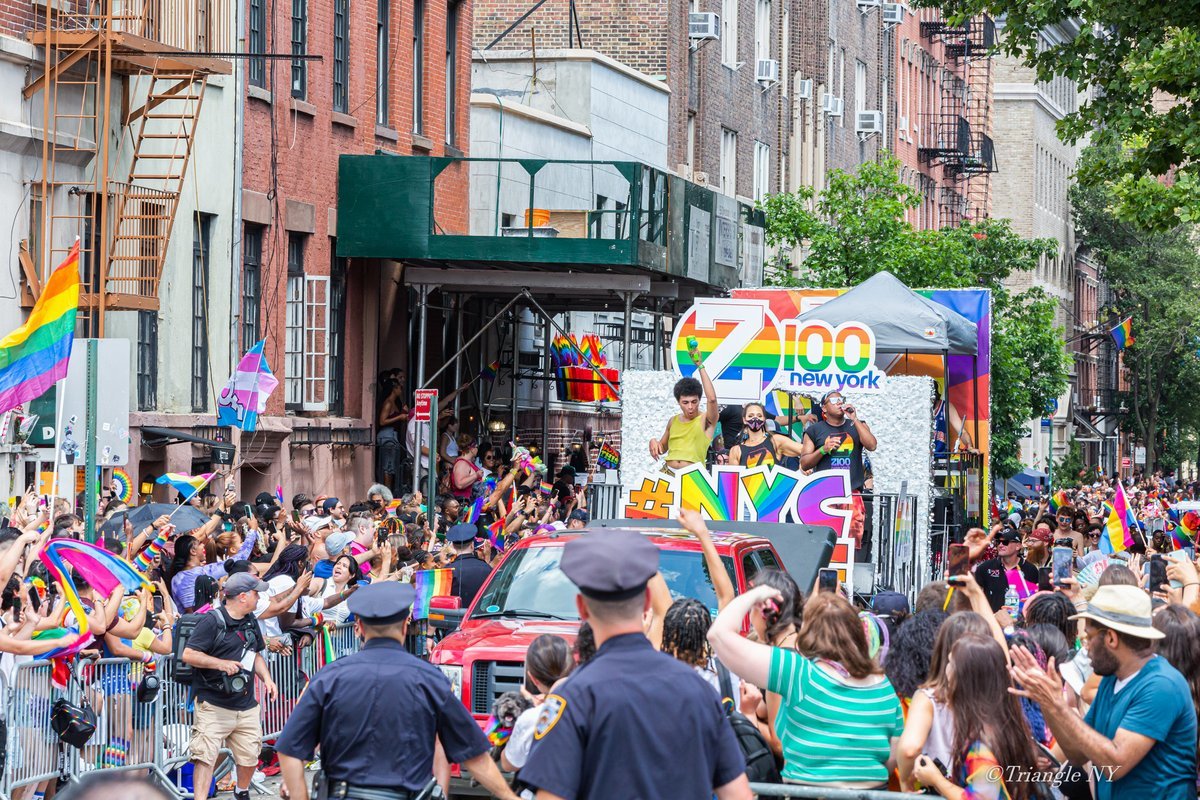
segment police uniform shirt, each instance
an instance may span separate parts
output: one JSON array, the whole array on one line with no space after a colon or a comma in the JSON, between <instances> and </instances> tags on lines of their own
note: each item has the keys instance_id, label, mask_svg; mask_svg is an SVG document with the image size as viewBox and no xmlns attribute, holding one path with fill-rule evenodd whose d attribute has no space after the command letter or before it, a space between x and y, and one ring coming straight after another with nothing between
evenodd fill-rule
<instances>
[{"instance_id":1,"label":"police uniform shirt","mask_svg":"<svg viewBox=\"0 0 1200 800\"><path fill-rule=\"evenodd\" d=\"M645 635L634 633L614 637L604 642L593 659L571 675L558 694L550 694L542 706L535 729L535 742L520 777L523 782L568 800L579 798L629 798L687 800L710 800L714 789L727 784L745 773L745 759L713 688L684 663L655 650Z\"/></svg>"},{"instance_id":2,"label":"police uniform shirt","mask_svg":"<svg viewBox=\"0 0 1200 800\"><path fill-rule=\"evenodd\" d=\"M461 598L461 606L465 609L472 603L492 571L489 565L472 554L458 556L448 567L453 571L450 595Z\"/></svg>"},{"instance_id":3,"label":"police uniform shirt","mask_svg":"<svg viewBox=\"0 0 1200 800\"><path fill-rule=\"evenodd\" d=\"M353 785L419 791L432 777L435 733L452 763L461 763L490 750L488 741L460 699L452 693L449 681L437 668L409 654L399 642L385 637L368 640L360 652L341 658L316 672L276 743L277 752L309 762L320 744L322 767L330 780L345 781Z\"/></svg>"}]
</instances>

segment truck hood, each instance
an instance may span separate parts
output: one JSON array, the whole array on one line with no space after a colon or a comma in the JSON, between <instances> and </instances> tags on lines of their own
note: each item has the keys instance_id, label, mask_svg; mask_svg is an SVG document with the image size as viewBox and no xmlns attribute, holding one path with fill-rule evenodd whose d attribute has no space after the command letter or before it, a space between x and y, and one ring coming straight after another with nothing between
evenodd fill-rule
<instances>
[{"instance_id":1,"label":"truck hood","mask_svg":"<svg viewBox=\"0 0 1200 800\"><path fill-rule=\"evenodd\" d=\"M544 634L560 635L572 643L578 632L580 621L566 621L535 619L488 619L476 621L468 621L464 627L441 640L431 651L430 662L434 664L463 664L466 651L471 651L472 661L484 659L523 662L528 648L534 639Z\"/></svg>"}]
</instances>

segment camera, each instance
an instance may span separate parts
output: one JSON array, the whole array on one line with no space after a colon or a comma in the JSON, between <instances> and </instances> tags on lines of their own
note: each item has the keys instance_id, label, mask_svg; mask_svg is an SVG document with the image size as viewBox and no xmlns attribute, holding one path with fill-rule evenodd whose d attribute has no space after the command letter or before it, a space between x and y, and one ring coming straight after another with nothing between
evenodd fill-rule
<instances>
[{"instance_id":1,"label":"camera","mask_svg":"<svg viewBox=\"0 0 1200 800\"><path fill-rule=\"evenodd\" d=\"M222 675L222 688L224 693L229 694L242 694L247 691L252 677L244 671L240 671L232 675Z\"/></svg>"}]
</instances>

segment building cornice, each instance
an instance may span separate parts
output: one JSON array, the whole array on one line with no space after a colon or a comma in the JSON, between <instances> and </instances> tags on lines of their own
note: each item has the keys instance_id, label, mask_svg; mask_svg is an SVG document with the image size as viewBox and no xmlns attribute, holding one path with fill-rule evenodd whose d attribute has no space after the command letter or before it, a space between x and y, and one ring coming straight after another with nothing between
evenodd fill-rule
<instances>
[{"instance_id":1,"label":"building cornice","mask_svg":"<svg viewBox=\"0 0 1200 800\"><path fill-rule=\"evenodd\" d=\"M670 94L671 90L663 80L650 76L624 64L602 53L587 49L551 49L537 51L536 58L538 62L569 61L588 61L605 66L643 84L666 94ZM472 60L482 63L497 61L532 61L535 55L529 50L480 51L476 50Z\"/></svg>"},{"instance_id":2,"label":"building cornice","mask_svg":"<svg viewBox=\"0 0 1200 800\"><path fill-rule=\"evenodd\" d=\"M571 133L591 139L592 135L589 127L550 113L517 102L506 100L502 102L496 95L485 93L472 93L470 103L472 107L487 108L494 108L505 114L511 114L552 126Z\"/></svg>"}]
</instances>

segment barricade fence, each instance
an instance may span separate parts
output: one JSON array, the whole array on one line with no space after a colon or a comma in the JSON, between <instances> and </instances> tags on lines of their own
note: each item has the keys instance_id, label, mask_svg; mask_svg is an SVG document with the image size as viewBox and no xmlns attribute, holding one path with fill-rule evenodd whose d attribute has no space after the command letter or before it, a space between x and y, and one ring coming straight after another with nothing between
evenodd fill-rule
<instances>
[{"instance_id":1,"label":"barricade fence","mask_svg":"<svg viewBox=\"0 0 1200 800\"><path fill-rule=\"evenodd\" d=\"M96 660L77 659L71 663L66 685L56 684L53 663L39 660L20 664L6 674L0 671L0 695L3 699L3 726L4 752L0 756L0 800L11 798L16 790L65 778L74 780L94 770L126 770L155 776L164 788L181 798L191 794L181 783L180 770L190 759L194 704L191 688L175 680L173 658L160 658L152 672L159 680L158 692L150 693L144 681L149 670L144 662L115 658ZM327 664L360 650L352 624L327 629L297 651L262 653L278 692L274 699L267 698L262 680L255 680L264 743L277 739L313 675ZM61 742L50 725L55 703L60 700L95 713L95 730L81 749ZM425 621L417 621L407 644L410 651L422 657L427 650ZM218 779L229 772L233 765L223 753L214 774Z\"/></svg>"}]
</instances>

